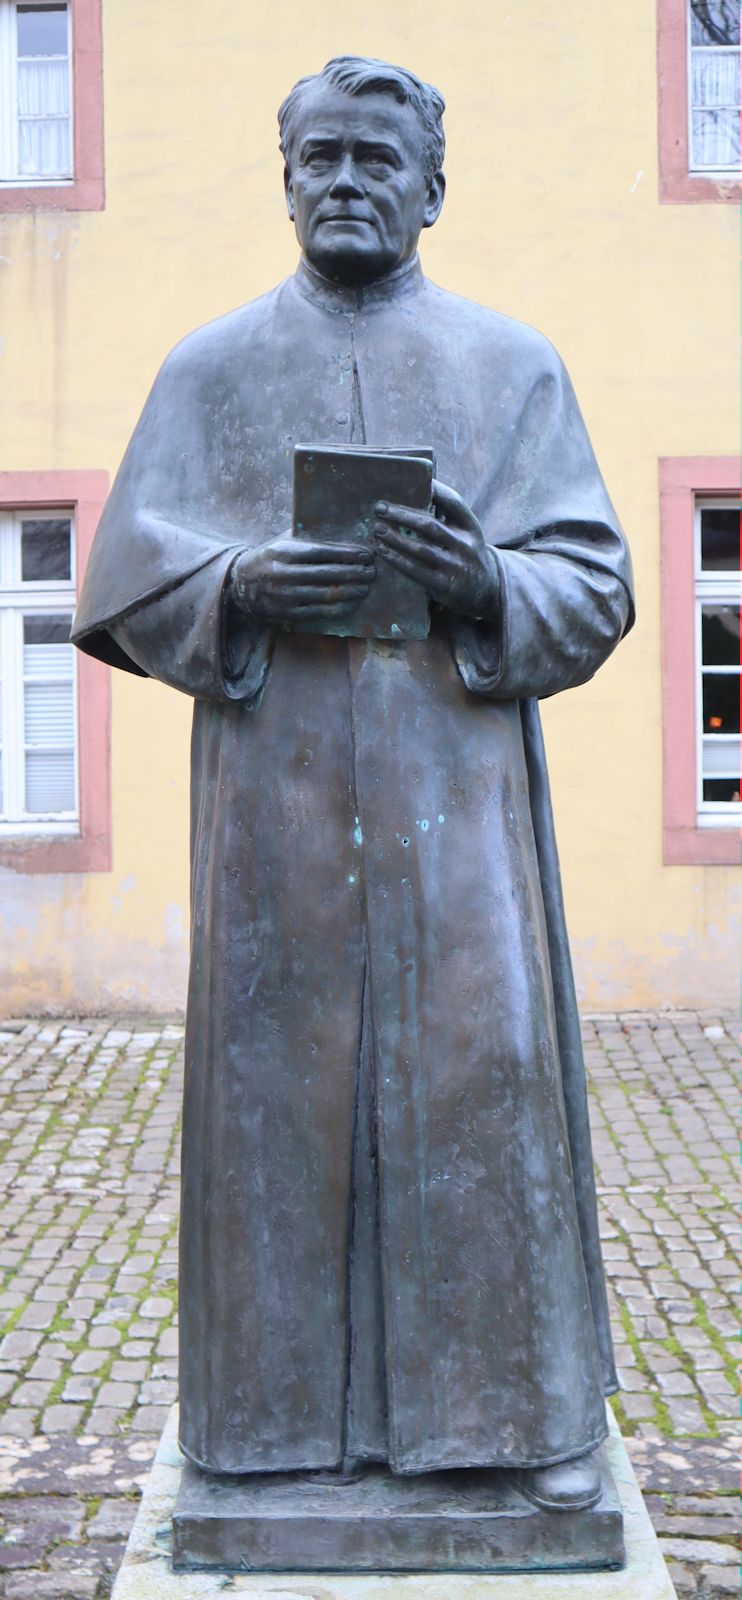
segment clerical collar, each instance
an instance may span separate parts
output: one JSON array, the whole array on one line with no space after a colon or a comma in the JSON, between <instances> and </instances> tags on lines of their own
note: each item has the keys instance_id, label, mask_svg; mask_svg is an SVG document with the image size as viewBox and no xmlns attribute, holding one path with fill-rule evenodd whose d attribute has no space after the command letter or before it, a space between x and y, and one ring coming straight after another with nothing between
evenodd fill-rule
<instances>
[{"instance_id":1,"label":"clerical collar","mask_svg":"<svg viewBox=\"0 0 742 1600\"><path fill-rule=\"evenodd\" d=\"M299 291L306 299L328 311L348 314L382 307L416 293L423 284L423 276L419 257L416 253L412 258L383 278L364 286L352 287L335 283L322 276L302 255L294 279Z\"/></svg>"}]
</instances>

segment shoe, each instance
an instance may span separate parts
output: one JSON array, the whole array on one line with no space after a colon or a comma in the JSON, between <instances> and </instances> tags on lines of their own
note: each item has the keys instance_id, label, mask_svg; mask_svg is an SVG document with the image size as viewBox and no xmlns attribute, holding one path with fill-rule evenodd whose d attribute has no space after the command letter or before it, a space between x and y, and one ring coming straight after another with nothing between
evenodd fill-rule
<instances>
[{"instance_id":1,"label":"shoe","mask_svg":"<svg viewBox=\"0 0 742 1600\"><path fill-rule=\"evenodd\" d=\"M540 1508L550 1511L575 1511L589 1508L599 1500L602 1488L600 1472L594 1452L589 1452L579 1458L542 1468L522 1469L518 1475L518 1486L530 1501Z\"/></svg>"}]
</instances>

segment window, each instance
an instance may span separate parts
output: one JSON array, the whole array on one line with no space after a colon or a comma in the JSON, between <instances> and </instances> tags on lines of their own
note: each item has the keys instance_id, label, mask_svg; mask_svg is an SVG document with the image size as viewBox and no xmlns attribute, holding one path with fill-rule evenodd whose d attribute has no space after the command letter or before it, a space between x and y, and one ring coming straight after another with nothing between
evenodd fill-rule
<instances>
[{"instance_id":1,"label":"window","mask_svg":"<svg viewBox=\"0 0 742 1600\"><path fill-rule=\"evenodd\" d=\"M699 826L728 826L730 822L742 824L742 792L740 774L740 690L742 686L740 652L740 620L742 601L740 562L740 502L698 499L695 507L696 621L695 631L698 818Z\"/></svg>"},{"instance_id":2,"label":"window","mask_svg":"<svg viewBox=\"0 0 742 1600\"><path fill-rule=\"evenodd\" d=\"M107 870L110 866L110 674L107 668L74 650L68 639L77 590L107 491L107 475L100 472L0 472L0 865L24 872Z\"/></svg>"},{"instance_id":3,"label":"window","mask_svg":"<svg viewBox=\"0 0 742 1600\"><path fill-rule=\"evenodd\" d=\"M660 200L672 203L738 202L742 197L742 171L740 167L740 0L657 0L658 38L658 120Z\"/></svg>"},{"instance_id":4,"label":"window","mask_svg":"<svg viewBox=\"0 0 742 1600\"><path fill-rule=\"evenodd\" d=\"M664 458L660 463L661 543L662 554L664 781L664 860L669 864L722 864L739 862L742 810L740 768L740 619L742 604L742 575L740 571L740 536L742 512L738 458Z\"/></svg>"},{"instance_id":5,"label":"window","mask_svg":"<svg viewBox=\"0 0 742 1600\"><path fill-rule=\"evenodd\" d=\"M690 171L738 175L740 160L740 0L690 0L689 49L689 111Z\"/></svg>"},{"instance_id":6,"label":"window","mask_svg":"<svg viewBox=\"0 0 742 1600\"><path fill-rule=\"evenodd\" d=\"M34 182L70 180L72 176L70 18L68 4L26 4L16 0L5 0L0 6L0 29L2 33L2 81L0 85L0 106L5 107L0 130L0 176L4 182L23 180Z\"/></svg>"},{"instance_id":7,"label":"window","mask_svg":"<svg viewBox=\"0 0 742 1600\"><path fill-rule=\"evenodd\" d=\"M101 209L104 202L101 22L101 0L0 0L0 211L39 209Z\"/></svg>"},{"instance_id":8,"label":"window","mask_svg":"<svg viewBox=\"0 0 742 1600\"><path fill-rule=\"evenodd\" d=\"M77 792L75 654L69 638L75 595L71 515L52 512L13 513L0 513L0 833L76 831L79 815Z\"/></svg>"}]
</instances>

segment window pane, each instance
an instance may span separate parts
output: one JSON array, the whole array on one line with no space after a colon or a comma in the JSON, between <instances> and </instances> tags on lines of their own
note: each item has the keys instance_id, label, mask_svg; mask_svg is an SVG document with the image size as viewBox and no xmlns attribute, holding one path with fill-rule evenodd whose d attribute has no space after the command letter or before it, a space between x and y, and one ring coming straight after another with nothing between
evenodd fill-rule
<instances>
[{"instance_id":1,"label":"window pane","mask_svg":"<svg viewBox=\"0 0 742 1600\"><path fill-rule=\"evenodd\" d=\"M691 40L693 44L733 45L740 42L740 11L739 0L690 0L691 12Z\"/></svg>"},{"instance_id":2,"label":"window pane","mask_svg":"<svg viewBox=\"0 0 742 1600\"><path fill-rule=\"evenodd\" d=\"M704 777L738 775L740 766L740 741L734 736L726 738L718 735L704 736L702 754L702 772Z\"/></svg>"},{"instance_id":3,"label":"window pane","mask_svg":"<svg viewBox=\"0 0 742 1600\"><path fill-rule=\"evenodd\" d=\"M740 110L729 109L716 111L692 111L692 166L735 169L739 166L740 150Z\"/></svg>"},{"instance_id":4,"label":"window pane","mask_svg":"<svg viewBox=\"0 0 742 1600\"><path fill-rule=\"evenodd\" d=\"M740 571L740 511L735 509L712 508L701 509L701 567L703 571Z\"/></svg>"},{"instance_id":5,"label":"window pane","mask_svg":"<svg viewBox=\"0 0 742 1600\"><path fill-rule=\"evenodd\" d=\"M698 50L692 52L692 105L698 107L738 107L740 102L740 59L738 53L715 50Z\"/></svg>"},{"instance_id":6,"label":"window pane","mask_svg":"<svg viewBox=\"0 0 742 1600\"><path fill-rule=\"evenodd\" d=\"M742 681L739 674L711 674L703 673L703 733L738 733L740 729L740 689Z\"/></svg>"},{"instance_id":7,"label":"window pane","mask_svg":"<svg viewBox=\"0 0 742 1600\"><path fill-rule=\"evenodd\" d=\"M740 663L740 606L702 606L702 660L705 665L736 665Z\"/></svg>"},{"instance_id":8,"label":"window pane","mask_svg":"<svg viewBox=\"0 0 742 1600\"><path fill-rule=\"evenodd\" d=\"M26 685L24 696L24 737L26 745L59 750L74 747L74 718L73 685L71 681Z\"/></svg>"},{"instance_id":9,"label":"window pane","mask_svg":"<svg viewBox=\"0 0 742 1600\"><path fill-rule=\"evenodd\" d=\"M49 177L71 176L70 119L42 119L29 121L19 118L19 172L20 176Z\"/></svg>"},{"instance_id":10,"label":"window pane","mask_svg":"<svg viewBox=\"0 0 742 1600\"><path fill-rule=\"evenodd\" d=\"M42 56L66 54L68 46L67 13L66 5L47 7L19 5L17 9L18 39L18 56Z\"/></svg>"},{"instance_id":11,"label":"window pane","mask_svg":"<svg viewBox=\"0 0 742 1600\"><path fill-rule=\"evenodd\" d=\"M19 117L23 118L48 117L68 117L70 109L70 75L68 61L38 61L19 63L17 84Z\"/></svg>"},{"instance_id":12,"label":"window pane","mask_svg":"<svg viewBox=\"0 0 742 1600\"><path fill-rule=\"evenodd\" d=\"M71 579L71 525L69 519L24 520L21 525L21 581L42 581L50 579Z\"/></svg>"},{"instance_id":13,"label":"window pane","mask_svg":"<svg viewBox=\"0 0 742 1600\"><path fill-rule=\"evenodd\" d=\"M709 802L739 803L741 795L740 776L734 778L703 780L703 800Z\"/></svg>"},{"instance_id":14,"label":"window pane","mask_svg":"<svg viewBox=\"0 0 742 1600\"><path fill-rule=\"evenodd\" d=\"M71 614L60 615L25 615L24 620L24 636L23 669L25 679L46 682L53 680L70 681L74 675L74 650L69 641Z\"/></svg>"},{"instance_id":15,"label":"window pane","mask_svg":"<svg viewBox=\"0 0 742 1600\"><path fill-rule=\"evenodd\" d=\"M75 770L74 753L70 751L61 753L29 752L26 756L26 791L25 800L27 812L34 814L74 811L75 803Z\"/></svg>"},{"instance_id":16,"label":"window pane","mask_svg":"<svg viewBox=\"0 0 742 1600\"><path fill-rule=\"evenodd\" d=\"M69 641L71 629L72 613L40 614L32 614L24 616L24 645L56 644Z\"/></svg>"}]
</instances>

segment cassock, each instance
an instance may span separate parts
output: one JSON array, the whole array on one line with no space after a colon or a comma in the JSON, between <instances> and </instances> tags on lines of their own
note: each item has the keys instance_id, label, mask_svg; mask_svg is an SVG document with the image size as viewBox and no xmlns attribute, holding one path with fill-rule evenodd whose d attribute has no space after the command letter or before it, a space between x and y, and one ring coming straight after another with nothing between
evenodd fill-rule
<instances>
[{"instance_id":1,"label":"cassock","mask_svg":"<svg viewBox=\"0 0 742 1600\"><path fill-rule=\"evenodd\" d=\"M598 1230L583 1066L537 700L588 681L632 622L631 565L568 379L554 350L538 332L431 285L415 260L383 283L359 291L330 285L303 262L292 280L186 338L164 362L129 446L96 536L74 629L77 645L118 667L153 676L192 696L192 945L187 1017L180 1270L181 1446L196 1463L221 1474L335 1467L347 1453L387 1460L399 1474L472 1465L541 1466L581 1455L606 1435L604 1396L615 1384ZM438 478L458 491L477 514L497 564L501 593L491 616L473 621L434 605L428 639L401 643L268 630L232 609L228 578L237 553L291 528L293 448L297 442L435 449Z\"/></svg>"}]
</instances>

